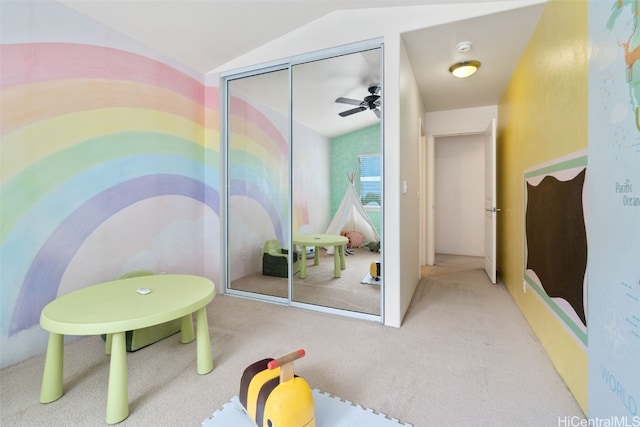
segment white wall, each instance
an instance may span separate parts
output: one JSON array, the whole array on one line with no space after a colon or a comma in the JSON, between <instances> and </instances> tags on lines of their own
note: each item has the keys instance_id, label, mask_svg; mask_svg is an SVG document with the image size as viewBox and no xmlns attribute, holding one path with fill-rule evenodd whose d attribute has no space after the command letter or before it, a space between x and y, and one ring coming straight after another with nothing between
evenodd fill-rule
<instances>
[{"instance_id":1,"label":"white wall","mask_svg":"<svg viewBox=\"0 0 640 427\"><path fill-rule=\"evenodd\" d=\"M475 256L484 256L484 143L482 134L442 137L435 138L435 253Z\"/></svg>"},{"instance_id":2,"label":"white wall","mask_svg":"<svg viewBox=\"0 0 640 427\"><path fill-rule=\"evenodd\" d=\"M471 134L485 132L492 118L497 118L498 113L498 109L497 105L490 106L443 111L426 113L425 118L425 126L429 135L436 136L445 136Z\"/></svg>"},{"instance_id":3,"label":"white wall","mask_svg":"<svg viewBox=\"0 0 640 427\"><path fill-rule=\"evenodd\" d=\"M294 234L301 233L324 233L331 219L330 214L330 140L322 135L296 122L293 131L294 151L293 155L294 179L294 194L303 193L306 198L308 217L308 224L296 224L299 228L294 230Z\"/></svg>"},{"instance_id":4,"label":"white wall","mask_svg":"<svg viewBox=\"0 0 640 427\"><path fill-rule=\"evenodd\" d=\"M400 36L385 38L384 84L386 89L384 112L384 173L383 263L384 285L384 323L389 326L400 327L420 277L419 246L419 169L420 119L424 114L424 110L410 62Z\"/></svg>"},{"instance_id":5,"label":"white wall","mask_svg":"<svg viewBox=\"0 0 640 427\"><path fill-rule=\"evenodd\" d=\"M420 217L419 219L420 185L419 181L420 173L420 152L421 134L420 130L421 120L425 111L406 50L401 41L400 45L398 93L400 98L399 107L399 140L397 144L390 143L385 144L388 149L399 149L398 185L395 190L399 201L399 216L395 218L388 217L385 210L385 224L397 221L399 228L399 237L397 253L399 257L399 291L400 303L398 315L385 320L388 325L400 326L408 308L420 277L419 242ZM388 176L385 168L385 181Z\"/></svg>"}]
</instances>

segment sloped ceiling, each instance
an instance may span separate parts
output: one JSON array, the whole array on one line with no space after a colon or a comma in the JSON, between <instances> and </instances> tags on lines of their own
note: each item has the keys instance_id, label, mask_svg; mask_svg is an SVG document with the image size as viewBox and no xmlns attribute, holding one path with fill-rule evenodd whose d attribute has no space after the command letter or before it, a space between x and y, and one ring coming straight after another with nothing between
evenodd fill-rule
<instances>
[{"instance_id":1,"label":"sloped ceiling","mask_svg":"<svg viewBox=\"0 0 640 427\"><path fill-rule=\"evenodd\" d=\"M243 54L332 12L342 10L379 8L438 3L443 1L395 0L294 0L110 0L58 0L63 4L145 44L201 73L207 73Z\"/></svg>"},{"instance_id":2,"label":"sloped ceiling","mask_svg":"<svg viewBox=\"0 0 640 427\"><path fill-rule=\"evenodd\" d=\"M346 0L342 1L310 0L283 1L275 0L145 0L57 0L71 8L132 38L202 74L221 68L237 59L274 41L313 25L329 15L351 17L356 9L366 14L370 28L383 27L390 10L397 12L407 6L430 5L434 7L475 5L487 6L486 10L506 9L499 13L488 12L472 18L456 20L440 25L430 25L403 33L402 37L427 111L440 111L497 104L523 51L544 7L544 0L501 0L497 1L475 0L430 0L414 1L392 0ZM361 60L359 68L352 61L338 72L339 61L333 61L332 67L307 67L309 87L303 90L310 95L299 98L310 103L304 110L312 113L314 105L318 114L309 114L306 124L322 134L330 135L375 123L375 116L370 112L359 113L347 118L338 117L337 112L344 110L345 105L335 105L334 100L340 96L361 98L367 95L366 88L370 82L359 82L364 75L372 75L371 64ZM482 63L479 73L466 80L454 79L448 72L450 64L463 59L479 59ZM472 41L472 50L468 53L458 53L454 47L461 41ZM352 20L344 18L340 25L352 26Z\"/></svg>"}]
</instances>

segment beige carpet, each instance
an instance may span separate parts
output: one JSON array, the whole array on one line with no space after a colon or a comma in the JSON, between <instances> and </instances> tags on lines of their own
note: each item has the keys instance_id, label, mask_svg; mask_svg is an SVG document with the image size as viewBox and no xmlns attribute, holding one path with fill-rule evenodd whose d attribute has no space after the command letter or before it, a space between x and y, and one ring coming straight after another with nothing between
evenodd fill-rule
<instances>
[{"instance_id":1,"label":"beige carpet","mask_svg":"<svg viewBox=\"0 0 640 427\"><path fill-rule=\"evenodd\" d=\"M304 377L313 387L421 427L430 426L558 426L558 417L583 415L503 285L490 285L482 269L455 269L451 272L424 278L418 286L403 326L398 329L371 322L229 296L217 296L208 308L211 339L215 369L203 377L196 374L195 343L184 345L174 336L128 356L130 415L121 426L197 426L238 392L240 376L247 365L265 357L279 356L302 347L308 356L296 362L296 373ZM39 356L0 371L0 425L5 426L104 426L104 421L109 358L103 354L103 343L99 337L87 337L65 346L65 395L57 401L46 405L38 402L44 356Z\"/></svg>"},{"instance_id":2,"label":"beige carpet","mask_svg":"<svg viewBox=\"0 0 640 427\"><path fill-rule=\"evenodd\" d=\"M351 249L352 255L345 256L346 269L342 270L340 278L334 278L334 263L333 254L329 255L323 250L319 253L320 265L314 265L313 259L307 259L307 277L302 280L298 274L294 275L293 291L293 301L376 315L381 315L381 287L377 285L362 284L361 281L368 272L371 263L380 259L380 253L372 252L367 248ZM288 298L288 278L269 277L258 273L232 281L231 289Z\"/></svg>"}]
</instances>

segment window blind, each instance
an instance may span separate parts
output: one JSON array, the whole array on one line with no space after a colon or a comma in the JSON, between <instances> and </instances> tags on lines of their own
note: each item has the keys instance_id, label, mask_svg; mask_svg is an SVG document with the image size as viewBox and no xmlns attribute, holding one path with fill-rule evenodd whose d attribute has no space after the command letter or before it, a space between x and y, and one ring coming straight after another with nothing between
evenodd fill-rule
<instances>
[{"instance_id":1,"label":"window blind","mask_svg":"<svg viewBox=\"0 0 640 427\"><path fill-rule=\"evenodd\" d=\"M360 198L363 205L371 207L380 207L381 203L381 159L380 155L364 155L358 156L360 184Z\"/></svg>"}]
</instances>

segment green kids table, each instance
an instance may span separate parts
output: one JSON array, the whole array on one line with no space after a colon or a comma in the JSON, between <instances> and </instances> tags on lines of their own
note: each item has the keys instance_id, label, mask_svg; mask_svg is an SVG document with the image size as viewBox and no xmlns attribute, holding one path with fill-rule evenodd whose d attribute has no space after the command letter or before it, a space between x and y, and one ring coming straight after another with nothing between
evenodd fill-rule
<instances>
[{"instance_id":1,"label":"green kids table","mask_svg":"<svg viewBox=\"0 0 640 427\"><path fill-rule=\"evenodd\" d=\"M196 312L196 325L197 373L203 375L212 371L213 365L206 311L206 306L215 298L215 286L211 280L200 276L167 274L121 279L91 286L64 295L51 302L41 311L40 325L50 333L41 388L40 402L47 403L55 401L63 395L63 335L96 335L107 334L110 342L110 362L106 414L106 422L111 425L120 422L129 416L128 397L128 382L125 335L126 331L148 327L181 318L181 343L188 343L194 340L194 334L192 313Z\"/></svg>"},{"instance_id":2,"label":"green kids table","mask_svg":"<svg viewBox=\"0 0 640 427\"><path fill-rule=\"evenodd\" d=\"M344 253L345 247L348 242L348 238L340 235L320 234L303 234L294 236L293 243L302 247L302 253L304 258L307 247L315 247L314 258L314 265L319 265L319 248L323 247L334 246L334 278L341 278L341 270L346 269L345 257ZM300 268L300 279L306 278L306 260L303 259Z\"/></svg>"}]
</instances>

